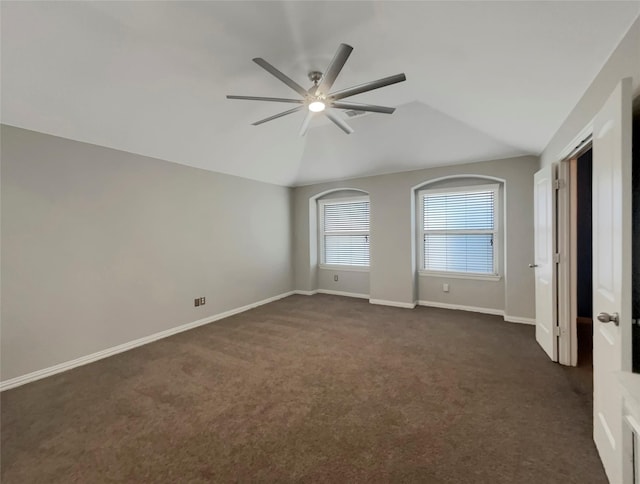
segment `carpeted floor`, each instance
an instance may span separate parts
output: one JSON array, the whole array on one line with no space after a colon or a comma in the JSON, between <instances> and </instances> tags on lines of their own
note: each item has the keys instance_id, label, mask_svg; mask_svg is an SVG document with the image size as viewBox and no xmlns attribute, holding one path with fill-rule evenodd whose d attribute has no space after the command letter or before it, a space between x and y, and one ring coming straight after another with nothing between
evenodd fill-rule
<instances>
[{"instance_id":1,"label":"carpeted floor","mask_svg":"<svg viewBox=\"0 0 640 484\"><path fill-rule=\"evenodd\" d=\"M553 483L602 483L607 482L591 438L590 390L574 383L575 370L552 364L534 341L534 327L507 323L495 316L421 307L411 310L371 305L365 300L320 295L290 297L92 364L2 393L2 483L201 482L296 482Z\"/></svg>"}]
</instances>

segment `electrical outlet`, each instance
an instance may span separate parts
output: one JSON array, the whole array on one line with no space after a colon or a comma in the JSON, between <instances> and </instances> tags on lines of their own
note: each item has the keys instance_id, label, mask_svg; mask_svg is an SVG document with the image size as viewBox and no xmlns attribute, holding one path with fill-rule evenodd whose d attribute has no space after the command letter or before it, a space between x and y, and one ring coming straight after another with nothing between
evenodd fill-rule
<instances>
[{"instance_id":1,"label":"electrical outlet","mask_svg":"<svg viewBox=\"0 0 640 484\"><path fill-rule=\"evenodd\" d=\"M449 285L448 283L444 283L442 287L443 288L443 292L449 292Z\"/></svg>"},{"instance_id":2,"label":"electrical outlet","mask_svg":"<svg viewBox=\"0 0 640 484\"><path fill-rule=\"evenodd\" d=\"M200 305L205 305L206 302L205 297L201 297L200 300Z\"/></svg>"},{"instance_id":3,"label":"electrical outlet","mask_svg":"<svg viewBox=\"0 0 640 484\"><path fill-rule=\"evenodd\" d=\"M200 306L200 298L196 298L195 300L194 298L194 306L196 307Z\"/></svg>"},{"instance_id":4,"label":"electrical outlet","mask_svg":"<svg viewBox=\"0 0 640 484\"><path fill-rule=\"evenodd\" d=\"M338 282L339 278L340 277L336 274L335 276L334 274L334 282Z\"/></svg>"}]
</instances>

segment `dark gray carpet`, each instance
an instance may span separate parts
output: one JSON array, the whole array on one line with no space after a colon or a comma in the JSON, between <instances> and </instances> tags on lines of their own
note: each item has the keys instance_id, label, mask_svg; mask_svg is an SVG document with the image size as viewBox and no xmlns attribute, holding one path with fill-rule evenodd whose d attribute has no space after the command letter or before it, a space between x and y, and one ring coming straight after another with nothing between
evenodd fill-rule
<instances>
[{"instance_id":1,"label":"dark gray carpet","mask_svg":"<svg viewBox=\"0 0 640 484\"><path fill-rule=\"evenodd\" d=\"M2 394L2 483L89 482L416 482L439 483L605 483L605 477L593 444L589 392L572 380L577 370L552 364L534 341L534 327L502 322L500 317L422 307L410 310L371 305L365 300L320 295L291 297Z\"/></svg>"}]
</instances>

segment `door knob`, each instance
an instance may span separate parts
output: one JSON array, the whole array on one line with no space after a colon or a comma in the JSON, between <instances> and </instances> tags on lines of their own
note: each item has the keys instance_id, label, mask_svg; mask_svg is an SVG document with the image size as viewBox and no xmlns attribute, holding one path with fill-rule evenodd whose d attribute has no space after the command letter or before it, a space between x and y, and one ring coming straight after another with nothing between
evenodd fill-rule
<instances>
[{"instance_id":1,"label":"door knob","mask_svg":"<svg viewBox=\"0 0 640 484\"><path fill-rule=\"evenodd\" d=\"M603 323L614 322L616 326L619 325L619 313L615 312L611 314L604 312L600 312L597 316L598 321L599 321Z\"/></svg>"},{"instance_id":2,"label":"door knob","mask_svg":"<svg viewBox=\"0 0 640 484\"><path fill-rule=\"evenodd\" d=\"M530 268L534 268L539 266L536 264L528 264L529 269Z\"/></svg>"}]
</instances>

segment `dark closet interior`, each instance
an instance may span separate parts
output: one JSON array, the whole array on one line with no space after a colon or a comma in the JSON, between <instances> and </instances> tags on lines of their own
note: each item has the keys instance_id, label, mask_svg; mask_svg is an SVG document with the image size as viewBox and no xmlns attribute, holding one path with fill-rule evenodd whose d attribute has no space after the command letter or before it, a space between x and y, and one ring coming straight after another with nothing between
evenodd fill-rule
<instances>
[{"instance_id":1,"label":"dark closet interior","mask_svg":"<svg viewBox=\"0 0 640 484\"><path fill-rule=\"evenodd\" d=\"M577 307L578 365L592 365L593 329L592 267L592 150L590 149L578 157L576 168L577 188L577 216L576 220L577 228L577 281L576 285Z\"/></svg>"}]
</instances>

